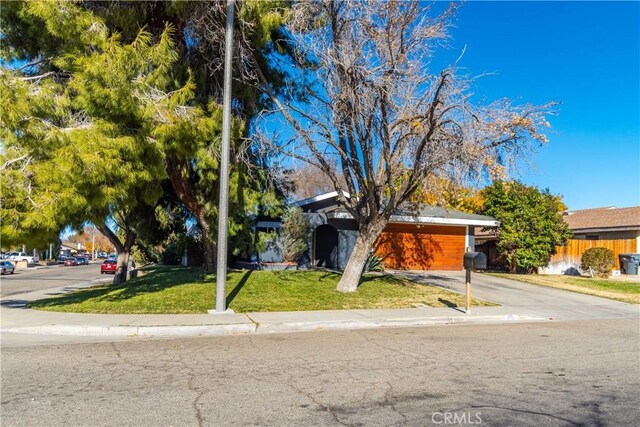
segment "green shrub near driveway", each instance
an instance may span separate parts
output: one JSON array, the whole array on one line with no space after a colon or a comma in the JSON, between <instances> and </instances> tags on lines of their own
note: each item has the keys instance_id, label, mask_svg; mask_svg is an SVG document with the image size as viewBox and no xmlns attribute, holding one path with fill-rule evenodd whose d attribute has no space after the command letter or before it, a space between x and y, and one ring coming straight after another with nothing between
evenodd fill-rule
<instances>
[{"instance_id":1,"label":"green shrub near driveway","mask_svg":"<svg viewBox=\"0 0 640 427\"><path fill-rule=\"evenodd\" d=\"M228 273L227 305L236 312L329 310L375 308L405 308L420 304L439 307L464 305L464 296L433 286L415 283L395 276L383 275L365 275L358 291L354 293L340 293L335 290L340 275L332 272L322 271L238 271ZM178 267L157 267L145 275L121 285L98 286L55 297L32 302L30 308L45 310L70 312L127 314L138 313L205 313L215 305L215 277L204 276L199 269ZM474 305L494 305L476 299Z\"/></svg>"},{"instance_id":2,"label":"green shrub near driveway","mask_svg":"<svg viewBox=\"0 0 640 427\"><path fill-rule=\"evenodd\" d=\"M595 247L586 250L582 255L581 260L581 269L587 271L593 271L597 277L607 278L616 265L616 260L614 252L610 249L602 247Z\"/></svg>"}]
</instances>

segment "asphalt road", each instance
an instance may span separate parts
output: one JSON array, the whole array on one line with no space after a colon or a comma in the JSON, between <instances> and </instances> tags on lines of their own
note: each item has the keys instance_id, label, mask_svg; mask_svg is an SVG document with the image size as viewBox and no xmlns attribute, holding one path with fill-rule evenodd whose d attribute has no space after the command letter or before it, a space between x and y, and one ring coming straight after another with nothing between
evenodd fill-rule
<instances>
[{"instance_id":1,"label":"asphalt road","mask_svg":"<svg viewBox=\"0 0 640 427\"><path fill-rule=\"evenodd\" d=\"M49 268L36 269L32 268L26 269L17 269L13 275L6 275L0 276L0 295L2 298L27 292L51 289L65 285L71 285L100 278L100 263L79 266L53 266Z\"/></svg>"},{"instance_id":2,"label":"asphalt road","mask_svg":"<svg viewBox=\"0 0 640 427\"><path fill-rule=\"evenodd\" d=\"M443 326L439 327L241 336L5 348L2 352L2 425L145 425L220 425L401 425L574 426L637 425L640 415L639 326L637 320L593 320L523 324Z\"/></svg>"}]
</instances>

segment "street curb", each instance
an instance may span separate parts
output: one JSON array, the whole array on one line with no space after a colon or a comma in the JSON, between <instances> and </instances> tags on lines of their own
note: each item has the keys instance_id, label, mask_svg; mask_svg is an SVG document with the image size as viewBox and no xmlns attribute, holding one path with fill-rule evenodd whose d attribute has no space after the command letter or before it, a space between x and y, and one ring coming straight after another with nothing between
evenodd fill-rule
<instances>
[{"instance_id":1,"label":"street curb","mask_svg":"<svg viewBox=\"0 0 640 427\"><path fill-rule=\"evenodd\" d=\"M250 323L195 325L149 325L141 326L129 325L107 326L77 325L48 325L7 328L0 328L1 333L44 335L85 336L102 337L106 336L121 337L176 337L199 336L214 336L248 334L263 334L293 332L367 329L405 327L437 326L451 324L477 324L549 321L549 318L537 316L509 315L496 315L492 316L456 317L439 317L416 319L397 320L375 319L358 321L346 320L275 323Z\"/></svg>"},{"instance_id":2,"label":"street curb","mask_svg":"<svg viewBox=\"0 0 640 427\"><path fill-rule=\"evenodd\" d=\"M214 336L253 333L256 329L256 324L228 324L226 325L188 325L166 326L93 326L50 325L12 328L0 328L1 333L41 335L78 336L84 336L99 337L103 336L124 337L159 337L202 336Z\"/></svg>"},{"instance_id":3,"label":"street curb","mask_svg":"<svg viewBox=\"0 0 640 427\"><path fill-rule=\"evenodd\" d=\"M320 321L279 323L265 324L263 323L258 325L256 333L261 334L321 330L340 330L408 327L435 326L453 324L469 324L527 322L535 322L552 320L547 317L522 315L495 315L493 316L455 317L438 317L411 319L372 319L368 321L356 321L352 320L340 321Z\"/></svg>"}]
</instances>

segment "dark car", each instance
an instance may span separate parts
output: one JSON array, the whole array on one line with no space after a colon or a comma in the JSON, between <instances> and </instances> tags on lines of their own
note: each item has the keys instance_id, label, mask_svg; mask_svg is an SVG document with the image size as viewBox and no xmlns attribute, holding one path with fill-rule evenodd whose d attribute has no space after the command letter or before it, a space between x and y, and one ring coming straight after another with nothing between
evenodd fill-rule
<instances>
[{"instance_id":1,"label":"dark car","mask_svg":"<svg viewBox=\"0 0 640 427\"><path fill-rule=\"evenodd\" d=\"M76 259L79 265L88 265L89 263L89 262L88 258L84 257L76 257Z\"/></svg>"},{"instance_id":2,"label":"dark car","mask_svg":"<svg viewBox=\"0 0 640 427\"><path fill-rule=\"evenodd\" d=\"M66 266L75 266L79 265L78 261L76 258L72 257L67 257L69 258L65 259L64 264Z\"/></svg>"},{"instance_id":3,"label":"dark car","mask_svg":"<svg viewBox=\"0 0 640 427\"><path fill-rule=\"evenodd\" d=\"M107 259L102 263L101 268L101 274L110 273L111 273L115 274L117 269L117 260L113 259Z\"/></svg>"},{"instance_id":4,"label":"dark car","mask_svg":"<svg viewBox=\"0 0 640 427\"><path fill-rule=\"evenodd\" d=\"M11 262L7 261L0 261L0 274L5 275L3 274L11 273L9 274L14 274L15 268L13 264Z\"/></svg>"}]
</instances>

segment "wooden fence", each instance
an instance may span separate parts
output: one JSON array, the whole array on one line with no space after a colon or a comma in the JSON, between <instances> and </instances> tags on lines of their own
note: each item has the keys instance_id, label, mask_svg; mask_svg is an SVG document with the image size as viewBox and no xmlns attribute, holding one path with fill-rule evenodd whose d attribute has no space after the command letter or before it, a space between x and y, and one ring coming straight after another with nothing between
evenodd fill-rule
<instances>
[{"instance_id":1,"label":"wooden fence","mask_svg":"<svg viewBox=\"0 0 640 427\"><path fill-rule=\"evenodd\" d=\"M586 240L570 239L566 246L558 246L556 254L552 257L547 267L542 269L547 273L560 273L566 269L572 267L577 268L580 264L582 254L588 249L595 247L604 247L612 250L617 260L619 254L630 253L636 253L640 251L637 245L636 239L602 240Z\"/></svg>"}]
</instances>

